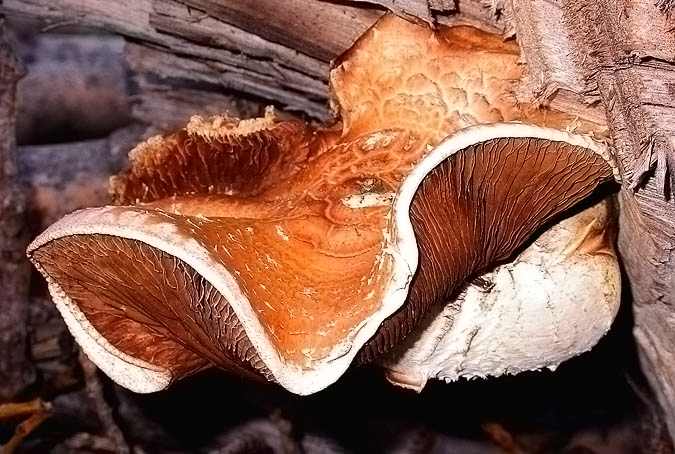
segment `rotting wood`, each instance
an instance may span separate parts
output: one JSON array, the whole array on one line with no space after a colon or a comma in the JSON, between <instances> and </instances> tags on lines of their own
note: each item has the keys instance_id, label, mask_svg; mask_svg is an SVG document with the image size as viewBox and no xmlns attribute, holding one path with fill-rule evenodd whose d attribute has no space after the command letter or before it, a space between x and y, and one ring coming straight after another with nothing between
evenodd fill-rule
<instances>
[{"instance_id":1,"label":"rotting wood","mask_svg":"<svg viewBox=\"0 0 675 454\"><path fill-rule=\"evenodd\" d=\"M180 128L187 124L191 116L197 114L205 116L226 113L231 116L243 118L257 117L263 115L265 106L270 103L260 100L247 99L227 93L218 93L219 87L216 82L217 75L198 81L190 78L193 73L186 67L184 72L171 64L176 61L190 65L190 60L181 58L162 50L132 43L126 45L126 58L133 82L132 101L132 115L134 119L164 131ZM158 66L165 75L171 74L172 77L157 77L156 70Z\"/></svg>"},{"instance_id":2,"label":"rotting wood","mask_svg":"<svg viewBox=\"0 0 675 454\"><path fill-rule=\"evenodd\" d=\"M634 299L635 336L640 352L642 367L666 415L671 437L675 439L675 311L675 204L673 200L675 180L675 38L672 19L653 2L641 0L618 2L611 0L585 0L559 4L553 2L513 0L512 5L519 41L529 73L529 94L544 101L556 102L558 94L572 93L589 104L595 103L604 110L614 147L614 153L625 181L621 193L621 210L619 246Z\"/></svg>"},{"instance_id":3,"label":"rotting wood","mask_svg":"<svg viewBox=\"0 0 675 454\"><path fill-rule=\"evenodd\" d=\"M282 5L276 0L257 0L253 6L248 0L232 0L225 2L214 0L184 0L172 2L156 2L154 6L156 14L151 20L151 24L162 16L168 3L187 11L192 8L203 15L216 19L264 39L269 43L278 43L288 49L293 49L323 62L327 62L346 49L384 13L380 10L329 2L308 2L300 0L284 1ZM253 42L241 48L255 51L257 43ZM279 63L294 64L293 60L285 61L278 59ZM291 59L302 58L298 54ZM192 25L191 30L198 29ZM408 3L419 3L414 0ZM174 30L175 24L170 29Z\"/></svg>"},{"instance_id":4,"label":"rotting wood","mask_svg":"<svg viewBox=\"0 0 675 454\"><path fill-rule=\"evenodd\" d=\"M223 89L275 100L284 107L319 118L326 118L327 74L328 62L312 57L302 49L292 49L270 41L226 23L180 2L150 0L115 2L99 0L78 1L68 0L46 3L39 0L7 0L0 9L8 14L38 18L47 26L56 28L60 24L70 25L74 23L103 28L167 51L167 60L161 62L153 71L158 77L169 78L179 77L213 84ZM308 16L316 11L316 7L302 10ZM353 31L354 39L366 28L360 28Z\"/></svg>"},{"instance_id":5,"label":"rotting wood","mask_svg":"<svg viewBox=\"0 0 675 454\"><path fill-rule=\"evenodd\" d=\"M28 291L30 269L24 253L29 239L24 220L26 199L17 181L17 171L15 159L15 144L14 133L16 84L22 72L3 34L4 23L0 21L0 253L0 358L0 401L12 399L33 382L35 373L28 357L27 339Z\"/></svg>"}]
</instances>

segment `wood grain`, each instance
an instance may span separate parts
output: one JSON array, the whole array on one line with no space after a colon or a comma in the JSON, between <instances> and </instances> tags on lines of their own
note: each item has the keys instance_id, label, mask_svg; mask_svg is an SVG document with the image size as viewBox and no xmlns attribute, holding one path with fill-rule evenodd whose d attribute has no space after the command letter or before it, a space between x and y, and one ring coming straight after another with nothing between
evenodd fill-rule
<instances>
[{"instance_id":1,"label":"wood grain","mask_svg":"<svg viewBox=\"0 0 675 454\"><path fill-rule=\"evenodd\" d=\"M675 186L675 104L672 100L675 86L675 37L672 33L672 20L652 2L639 0L616 2L609 0L553 3L514 0L512 4L519 40L528 66L530 95L554 102L560 93L572 92L588 103L594 103L604 111L614 145L613 151L624 178L621 203L619 246L634 299L635 333L644 370L666 415L671 436L675 440L675 292L675 206L672 199Z\"/></svg>"}]
</instances>

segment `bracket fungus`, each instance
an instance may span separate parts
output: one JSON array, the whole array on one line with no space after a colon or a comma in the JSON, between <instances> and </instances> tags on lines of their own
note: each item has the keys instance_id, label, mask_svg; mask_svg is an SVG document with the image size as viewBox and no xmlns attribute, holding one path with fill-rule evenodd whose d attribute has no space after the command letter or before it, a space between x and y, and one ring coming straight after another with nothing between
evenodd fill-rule
<instances>
[{"instance_id":1,"label":"bracket fungus","mask_svg":"<svg viewBox=\"0 0 675 454\"><path fill-rule=\"evenodd\" d=\"M512 92L521 76L517 45L465 26L435 31L386 15L334 64L330 77L335 123L317 128L300 121L277 119L272 110L260 119L193 118L183 130L147 140L130 152L130 169L112 180L113 205L74 212L51 226L29 246L28 256L46 279L53 299L76 339L94 362L120 385L142 393L165 389L171 382L211 366L275 382L294 393L311 394L335 382L354 361L373 362L402 342L440 302L446 302L471 278L511 258L541 228L615 178L607 147L592 138L602 128L566 114L519 103ZM602 334L597 330L556 357L561 360L585 349ZM579 322L608 327L613 311L604 310ZM596 311L597 304L565 310Z\"/></svg>"}]
</instances>

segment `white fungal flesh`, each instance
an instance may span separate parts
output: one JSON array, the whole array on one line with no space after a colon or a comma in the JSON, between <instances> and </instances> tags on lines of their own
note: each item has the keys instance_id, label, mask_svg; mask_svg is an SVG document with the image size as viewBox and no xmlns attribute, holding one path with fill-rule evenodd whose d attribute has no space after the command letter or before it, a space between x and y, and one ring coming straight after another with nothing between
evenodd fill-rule
<instances>
[{"instance_id":1,"label":"white fungal flesh","mask_svg":"<svg viewBox=\"0 0 675 454\"><path fill-rule=\"evenodd\" d=\"M309 370L284 362L277 351L230 271L213 260L207 250L193 238L179 234L174 225L159 212L119 207L92 208L73 213L51 226L28 247L30 252L51 241L65 236L83 234L105 234L142 242L176 257L193 268L227 299L260 357L278 383L291 392L302 395L312 394L334 383L347 369L360 349L375 333L383 321L401 307L407 297L410 283L418 264L418 250L409 215L410 206L415 192L428 173L447 158L471 145L493 139L510 137L535 138L565 142L586 148L610 160L605 146L585 136L518 123L499 123L488 125L472 126L450 136L428 154L413 170L403 183L395 199L383 254L391 255L392 275L384 290L380 308L352 331L349 337L324 359L315 361ZM132 362L105 340L85 318L83 313L53 284L50 288L54 299L65 318L70 318L69 328L90 358L116 382L131 389L143 392L157 391L167 386L170 381L169 372L158 368L150 375L148 365ZM585 340L581 346L574 345L562 349L572 354L589 347ZM613 313L604 311L595 318L602 318L607 326L613 318ZM594 317L579 319L579 330L587 329L582 324ZM594 311L594 307L580 309Z\"/></svg>"},{"instance_id":2,"label":"white fungal flesh","mask_svg":"<svg viewBox=\"0 0 675 454\"><path fill-rule=\"evenodd\" d=\"M488 290L470 284L456 300L445 306L441 312L429 316L417 334L411 337L384 361L391 382L420 391L430 377L450 381L460 378L496 376L546 368L553 369L562 362L593 347L608 330L617 312L620 301L620 273L616 257L603 253L595 254L577 253L574 246L593 223L606 223L608 218L607 202L602 202L550 228L512 262L497 268L483 277L491 286Z\"/></svg>"}]
</instances>

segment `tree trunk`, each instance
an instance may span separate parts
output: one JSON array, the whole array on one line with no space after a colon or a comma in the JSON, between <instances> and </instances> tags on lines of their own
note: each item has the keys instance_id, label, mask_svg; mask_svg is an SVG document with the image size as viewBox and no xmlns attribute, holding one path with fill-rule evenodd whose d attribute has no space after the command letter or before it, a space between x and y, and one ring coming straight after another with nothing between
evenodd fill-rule
<instances>
[{"instance_id":1,"label":"tree trunk","mask_svg":"<svg viewBox=\"0 0 675 454\"><path fill-rule=\"evenodd\" d=\"M162 85L168 81L189 97L192 92L208 101L208 92L229 92L213 95L216 103L228 104L233 91L254 111L260 103L273 102L284 109L322 120L329 116L327 76L330 62L349 46L388 9L409 19L435 24L467 23L510 37L515 31L529 75L520 92L521 98L550 104L608 124L615 157L622 173L620 247L634 302L635 334L643 367L666 416L671 435L675 440L675 204L672 197L675 184L675 100L675 42L672 31L674 24L666 9L672 2L660 0L406 0L369 0L333 2L317 0L258 1L236 0L147 0L111 2L104 0L4 0L6 12L38 18L51 26L77 24L100 27L124 35L136 43L128 49L128 58L145 90L134 108L134 116L163 127L174 123L161 104L175 102L168 97L162 100Z\"/></svg>"}]
</instances>

